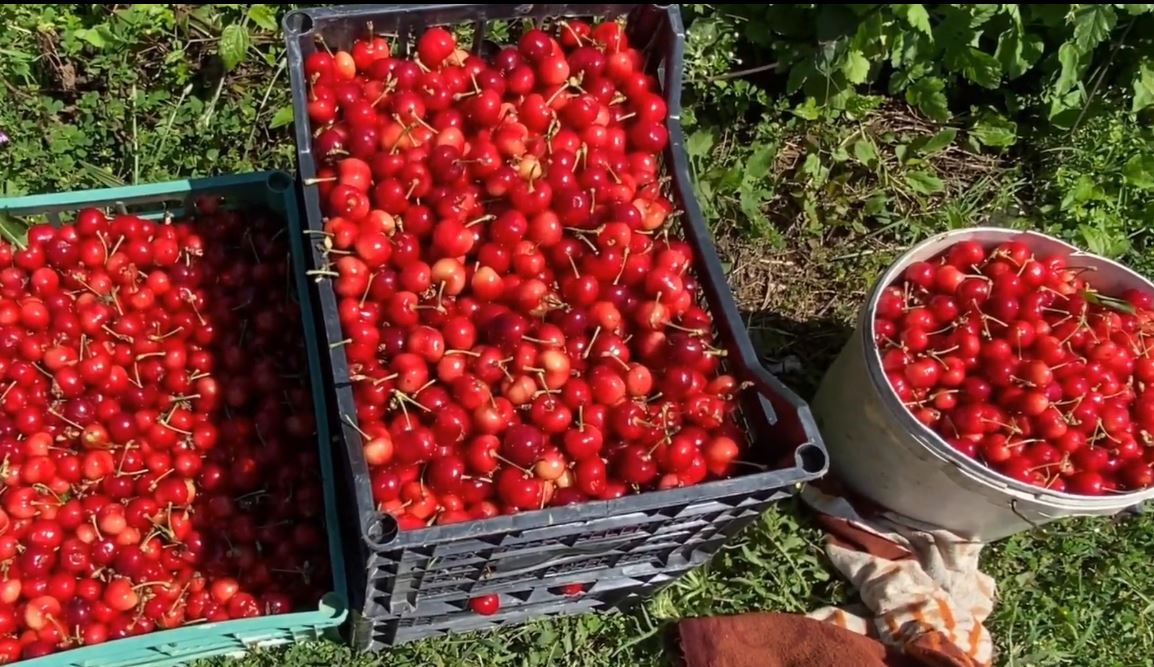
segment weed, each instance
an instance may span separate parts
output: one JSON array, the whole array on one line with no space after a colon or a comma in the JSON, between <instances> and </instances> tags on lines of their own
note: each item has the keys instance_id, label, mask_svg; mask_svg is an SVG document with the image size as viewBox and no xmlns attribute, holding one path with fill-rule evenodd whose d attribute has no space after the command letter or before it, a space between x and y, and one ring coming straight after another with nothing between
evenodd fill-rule
<instances>
[{"instance_id":1,"label":"weed","mask_svg":"<svg viewBox=\"0 0 1154 667\"><path fill-rule=\"evenodd\" d=\"M1154 136L1149 129L1134 123L1125 109L1115 106L1088 118L1072 133L1057 133L1039 138L1031 180L1035 185L1034 203L1047 230L1091 251L1126 262L1138 269L1149 272L1154 266L1150 251L1154 243Z\"/></svg>"},{"instance_id":2,"label":"weed","mask_svg":"<svg viewBox=\"0 0 1154 667\"><path fill-rule=\"evenodd\" d=\"M5 9L0 71L9 101L0 107L0 125L13 140L0 159L0 193L9 195L153 181L223 172L292 167L292 142L286 128L291 118L278 21L287 5L136 5L11 5Z\"/></svg>"}]
</instances>

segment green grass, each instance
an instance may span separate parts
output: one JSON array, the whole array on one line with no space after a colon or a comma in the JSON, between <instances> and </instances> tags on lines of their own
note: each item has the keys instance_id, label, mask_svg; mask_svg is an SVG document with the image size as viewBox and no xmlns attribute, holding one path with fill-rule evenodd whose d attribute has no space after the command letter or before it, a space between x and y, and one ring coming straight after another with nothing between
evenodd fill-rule
<instances>
[{"instance_id":1,"label":"green grass","mask_svg":"<svg viewBox=\"0 0 1154 667\"><path fill-rule=\"evenodd\" d=\"M1041 227L1144 268L1151 266L1146 244L1153 214L1150 139L1122 110L1093 115L1074 132L1033 134L1024 126L1006 151L993 152L960 129L936 125L881 97L860 97L857 108L838 121L807 121L771 105L765 91L712 77L730 61L716 51L733 45L722 35L691 44L692 155L704 204L716 226L738 298L767 357L787 363L786 379L808 397L840 343L870 280L904 245L934 231L989 220ZM279 11L267 5L129 5L113 14L107 5L11 5L0 11L0 127L12 140L0 153L0 194L40 192L249 170L292 167L288 85L277 27ZM696 615L772 609L799 612L850 599L851 593L826 565L818 532L792 500L769 512L714 559L642 606L626 613L553 620L494 632L413 644L374 656L356 656L332 643L256 652L240 660L211 660L214 665L551 665L665 665L666 632L677 619ZM983 564L998 580L1000 599L990 623L1005 665L1105 667L1148 664L1154 648L1154 569L1154 517L1144 515L1113 520L1071 520L991 546ZM718 121L717 108L736 99L759 109L739 123Z\"/></svg>"}]
</instances>

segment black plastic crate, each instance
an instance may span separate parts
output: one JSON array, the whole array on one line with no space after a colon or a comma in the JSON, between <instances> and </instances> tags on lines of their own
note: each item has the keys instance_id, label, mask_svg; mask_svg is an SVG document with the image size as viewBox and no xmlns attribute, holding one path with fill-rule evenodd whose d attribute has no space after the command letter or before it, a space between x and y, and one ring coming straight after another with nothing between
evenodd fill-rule
<instances>
[{"instance_id":1,"label":"black plastic crate","mask_svg":"<svg viewBox=\"0 0 1154 667\"><path fill-rule=\"evenodd\" d=\"M643 46L648 68L659 80L669 109L669 145L663 157L665 171L671 178L671 199L682 207L681 233L695 250L694 271L728 357L729 370L752 386L744 392L740 408L752 443L748 457L770 469L731 479L573 506L550 508L480 521L401 532L391 516L376 511L361 443L335 293L328 280L315 287L330 351L333 400L341 427L338 467L342 472L346 529L355 537L352 558L365 564L362 572L350 570L351 607L357 611L352 626L352 642L356 648L376 648L433 635L514 623L546 616L616 608L637 601L706 559L775 501L793 493L799 484L823 476L828 466L826 452L808 406L762 366L744 326L693 190L680 122L684 32L678 5L593 4L589 5L374 5L322 8L293 11L284 20L296 122L297 153L302 182L317 176L307 108L308 83L303 70L303 59L318 48L318 37L330 48L347 48L372 25L374 33L394 35L393 49L407 54L420 30L433 25L465 26L472 29L474 51L484 46L492 23L567 17L608 18L625 16L631 43ZM317 186L304 186L302 194L309 230L324 230ZM502 595L502 608L495 616L480 616L469 610L468 599L488 592ZM558 595L554 589L567 583L590 584L581 596ZM326 264L321 245L315 244L312 258L316 267Z\"/></svg>"}]
</instances>

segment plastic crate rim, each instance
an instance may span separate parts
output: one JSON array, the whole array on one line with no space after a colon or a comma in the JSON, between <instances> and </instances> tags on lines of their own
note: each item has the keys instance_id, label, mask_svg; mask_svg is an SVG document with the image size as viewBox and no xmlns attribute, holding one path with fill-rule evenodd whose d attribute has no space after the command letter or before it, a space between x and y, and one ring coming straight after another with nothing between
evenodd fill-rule
<instances>
[{"instance_id":1,"label":"plastic crate rim","mask_svg":"<svg viewBox=\"0 0 1154 667\"><path fill-rule=\"evenodd\" d=\"M732 487L734 491L758 482L759 489L783 488L800 485L823 477L829 470L829 457L821 440L811 440L796 447L794 451L795 467L765 471L723 479L713 480L692 486L646 492L608 500L592 500L573 505L551 507L476 520L463 524L437 525L409 531L401 531L394 518L386 513L374 512L370 524L363 527L363 541L375 551L383 551L400 546L396 542L404 536L404 546L411 546L426 541L442 541L441 537L458 532L460 537L477 537L505 532L510 529L525 530L549 525L614 517L642 511L637 506L639 498L644 498L644 503L659 506L675 506L680 504L705 501L722 494L712 493ZM545 520L539 526L536 520ZM593 507L603 510L594 512Z\"/></svg>"}]
</instances>

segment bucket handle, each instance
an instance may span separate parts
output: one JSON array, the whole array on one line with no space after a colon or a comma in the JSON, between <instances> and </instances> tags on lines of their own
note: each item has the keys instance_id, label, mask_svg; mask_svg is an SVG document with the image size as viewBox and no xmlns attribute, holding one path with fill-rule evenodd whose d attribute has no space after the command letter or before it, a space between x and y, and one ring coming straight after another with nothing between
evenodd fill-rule
<instances>
[{"instance_id":1,"label":"bucket handle","mask_svg":"<svg viewBox=\"0 0 1154 667\"><path fill-rule=\"evenodd\" d=\"M1013 497L1010 501L1010 508L1014 514L1031 526L1031 529L1039 529L1043 525L1036 522L1021 512L1017 507L1019 500ZM1037 515L1045 519L1050 520L1057 519L1061 517L1048 515L1039 511Z\"/></svg>"}]
</instances>

